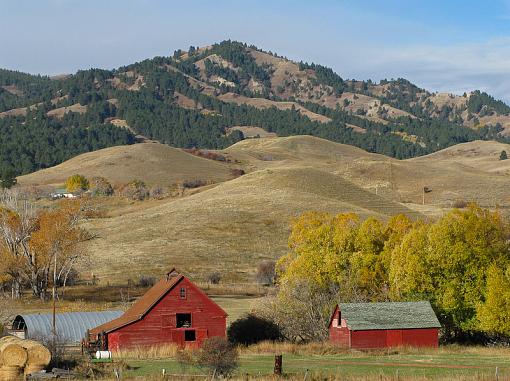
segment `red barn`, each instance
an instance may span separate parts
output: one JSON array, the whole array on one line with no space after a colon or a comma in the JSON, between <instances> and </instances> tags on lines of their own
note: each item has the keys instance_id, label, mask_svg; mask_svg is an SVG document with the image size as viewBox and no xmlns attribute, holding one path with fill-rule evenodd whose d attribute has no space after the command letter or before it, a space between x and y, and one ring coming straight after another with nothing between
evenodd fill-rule
<instances>
[{"instance_id":1,"label":"red barn","mask_svg":"<svg viewBox=\"0 0 510 381\"><path fill-rule=\"evenodd\" d=\"M226 312L221 308L187 278L173 270L158 282L139 299L120 317L90 330L89 335L89 348L114 351L120 349L142 346L154 346L171 343L175 343L182 346L190 346L199 347L206 338L217 336L226 337Z\"/></svg>"},{"instance_id":2,"label":"red barn","mask_svg":"<svg viewBox=\"0 0 510 381\"><path fill-rule=\"evenodd\" d=\"M342 303L337 305L330 320L329 329L330 342L349 348L358 349L367 349L406 346L425 347L438 347L438 336L440 324L429 302L422 301L420 302L395 302L373 303Z\"/></svg>"}]
</instances>

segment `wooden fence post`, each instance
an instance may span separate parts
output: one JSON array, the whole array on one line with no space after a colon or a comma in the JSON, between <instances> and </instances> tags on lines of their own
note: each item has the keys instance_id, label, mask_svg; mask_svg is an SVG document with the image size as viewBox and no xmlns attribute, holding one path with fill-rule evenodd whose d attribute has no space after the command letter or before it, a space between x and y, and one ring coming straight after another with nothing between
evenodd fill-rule
<instances>
[{"instance_id":1,"label":"wooden fence post","mask_svg":"<svg viewBox=\"0 0 510 381\"><path fill-rule=\"evenodd\" d=\"M282 356L281 354L279 355L275 355L274 373L276 375L281 375L282 373Z\"/></svg>"}]
</instances>

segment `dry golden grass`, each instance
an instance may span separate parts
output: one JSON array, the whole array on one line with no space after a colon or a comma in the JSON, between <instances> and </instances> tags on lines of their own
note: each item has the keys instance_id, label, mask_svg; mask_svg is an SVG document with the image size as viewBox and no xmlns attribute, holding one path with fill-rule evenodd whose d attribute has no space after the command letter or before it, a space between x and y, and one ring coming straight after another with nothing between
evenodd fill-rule
<instances>
[{"instance_id":1,"label":"dry golden grass","mask_svg":"<svg viewBox=\"0 0 510 381\"><path fill-rule=\"evenodd\" d=\"M217 97L224 102L239 104L244 104L252 106L261 109L275 107L280 110L289 110L293 108L297 110L301 114L307 117L313 121L317 121L322 123L326 123L331 121L331 119L323 115L315 113L307 109L299 104L295 102L273 101L268 99L262 98L251 98L240 95L233 93L227 93Z\"/></svg>"},{"instance_id":2,"label":"dry golden grass","mask_svg":"<svg viewBox=\"0 0 510 381\"><path fill-rule=\"evenodd\" d=\"M84 155L53 168L19 178L20 184L61 183L69 174L102 175L114 181L126 182L137 176L148 182L170 183L186 176L215 180L219 183L185 193L184 197L135 202L112 198L99 201L107 217L90 221L85 225L99 237L91 243L90 250L96 275L101 276L101 282L123 283L142 274L159 276L174 265L196 280L204 280L211 271L220 271L223 284L254 282L255 270L259 261L277 258L287 252L287 240L291 218L309 210L327 211L333 213L354 212L363 217L374 216L384 219L401 212L417 218L427 216L434 218L448 210L456 200L475 201L486 207L498 205L505 213L510 205L510 197L507 192L510 182L504 169L510 162L502 162L494 155L507 146L491 142L474 142L454 147L426 157L402 161L367 152L357 148L307 136L280 138L246 139L223 151L249 173L236 179L231 179L228 165L192 156L163 145L146 143L127 147L116 147ZM424 186L433 190L425 196L425 205L421 205Z\"/></svg>"},{"instance_id":3,"label":"dry golden grass","mask_svg":"<svg viewBox=\"0 0 510 381\"><path fill-rule=\"evenodd\" d=\"M72 112L82 114L86 112L87 108L86 104L85 106L77 103L70 106L58 108L51 110L47 112L47 115L51 117L61 118L67 113Z\"/></svg>"},{"instance_id":4,"label":"dry golden grass","mask_svg":"<svg viewBox=\"0 0 510 381\"><path fill-rule=\"evenodd\" d=\"M471 346L453 345L445 345L438 348L418 347L405 347L378 349L361 351L344 348L338 346L327 342L312 342L303 344L287 342L262 342L249 346L239 348L241 354L247 355L252 354L263 354L282 353L300 355L332 355L336 354L351 355L357 357L364 357L385 356L389 354L416 355L431 355L438 356L459 354L466 355L478 355L487 357L496 356L510 356L510 348L504 347Z\"/></svg>"},{"instance_id":5,"label":"dry golden grass","mask_svg":"<svg viewBox=\"0 0 510 381\"><path fill-rule=\"evenodd\" d=\"M174 95L176 99L176 103L181 107L187 109L195 109L199 108L196 101L176 91L175 90Z\"/></svg>"},{"instance_id":6,"label":"dry golden grass","mask_svg":"<svg viewBox=\"0 0 510 381\"><path fill-rule=\"evenodd\" d=\"M80 155L54 167L46 169L27 175L19 177L18 182L21 186L34 185L54 185L61 186L69 176L78 173L90 178L96 176L103 176L113 183L124 184L134 179L140 179L150 185L170 186L178 181L198 179L209 180L213 182L224 181L232 177L228 165L215 161L202 158L185 153L181 150L157 143L143 143L133 145L112 147Z\"/></svg>"},{"instance_id":7,"label":"dry golden grass","mask_svg":"<svg viewBox=\"0 0 510 381\"><path fill-rule=\"evenodd\" d=\"M277 135L278 134L272 132L268 132L262 128L254 126L234 126L229 128L228 127L227 134L230 134L232 132L237 130L242 132L244 137L246 138L259 137L263 138L268 137L276 137Z\"/></svg>"},{"instance_id":8,"label":"dry golden grass","mask_svg":"<svg viewBox=\"0 0 510 381\"><path fill-rule=\"evenodd\" d=\"M286 238L289 232L290 219L310 209L317 209L334 213L355 212L364 217L371 215L386 218L394 214L405 213L418 217L416 213L398 203L381 198L352 184L338 175L308 167L289 168L283 167L256 171L185 198L166 200L148 209L141 202L138 210L111 218L104 218L90 222L86 226L101 238L91 242L90 247L96 274L103 279L124 279L135 276L142 270L154 274L162 274L165 270L174 266L189 273L195 279L203 279L211 271L221 271L224 283L253 281L257 264L263 260L276 258L286 252Z\"/></svg>"},{"instance_id":9,"label":"dry golden grass","mask_svg":"<svg viewBox=\"0 0 510 381\"><path fill-rule=\"evenodd\" d=\"M156 359L175 358L179 348L177 344L165 344L163 345L154 346L146 347L138 347L115 351L113 355L115 358L122 359L140 359L144 360L149 359Z\"/></svg>"}]
</instances>

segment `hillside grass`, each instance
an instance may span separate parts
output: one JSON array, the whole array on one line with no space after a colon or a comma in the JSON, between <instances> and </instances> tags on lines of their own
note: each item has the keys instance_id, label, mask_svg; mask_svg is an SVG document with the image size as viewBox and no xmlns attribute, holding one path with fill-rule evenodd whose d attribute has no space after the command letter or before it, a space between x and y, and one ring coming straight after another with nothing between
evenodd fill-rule
<instances>
[{"instance_id":1,"label":"hillside grass","mask_svg":"<svg viewBox=\"0 0 510 381\"><path fill-rule=\"evenodd\" d=\"M56 166L32 173L18 178L18 183L23 186L46 185L61 186L69 176L79 173L89 178L97 176L105 177L113 184L124 184L136 179L146 182L148 186L157 185L168 187L179 181L198 179L213 182L222 182L232 178L229 165L225 163L198 157L167 145L149 142L125 146L112 147L79 155Z\"/></svg>"},{"instance_id":2,"label":"hillside grass","mask_svg":"<svg viewBox=\"0 0 510 381\"><path fill-rule=\"evenodd\" d=\"M129 279L135 280L141 275L161 276L168 268L176 267L197 281L204 281L211 272L220 271L223 284L253 283L258 262L278 258L287 252L287 239L292 218L308 210L326 211L331 213L354 212L363 218L374 216L384 220L398 213L405 213L415 218L436 218L450 209L457 200L474 201L485 207L497 207L505 213L510 213L509 179L504 169L509 165L495 157L496 152L510 146L492 142L475 142L459 145L422 158L407 160L398 160L367 152L358 148L308 136L294 136L275 138L247 139L219 152L228 155L236 167L242 167L248 174L232 179L229 164L201 158L160 144L147 143L126 147L115 147L80 156L56 167L19 178L21 185L61 182L69 173L102 174L112 181L129 181L134 177L164 185L185 178L211 180L213 184L186 191L184 195L140 202L115 197L94 200L103 217L89 221L85 226L98 237L89 246L93 266L81 267L86 276L92 272L100 277L100 284L123 284ZM422 199L424 186L432 189L425 196L425 206Z\"/></svg>"}]
</instances>

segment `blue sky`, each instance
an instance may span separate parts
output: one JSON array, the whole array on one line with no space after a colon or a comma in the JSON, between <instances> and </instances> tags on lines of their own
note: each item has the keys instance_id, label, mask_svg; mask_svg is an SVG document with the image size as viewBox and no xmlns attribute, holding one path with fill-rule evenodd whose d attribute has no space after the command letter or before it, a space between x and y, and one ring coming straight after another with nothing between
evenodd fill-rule
<instances>
[{"instance_id":1,"label":"blue sky","mask_svg":"<svg viewBox=\"0 0 510 381\"><path fill-rule=\"evenodd\" d=\"M0 67L36 73L51 74L71 73L79 69L94 67L111 68L158 55L168 55L178 48L188 49L189 45L200 46L230 38L256 45L262 49L274 51L291 59L316 62L331 67L344 78L373 79L404 77L430 90L459 93L479 88L510 103L510 0L420 0L317 0L313 1L287 0L258 1L210 0L81 0L0 0Z\"/></svg>"}]
</instances>

